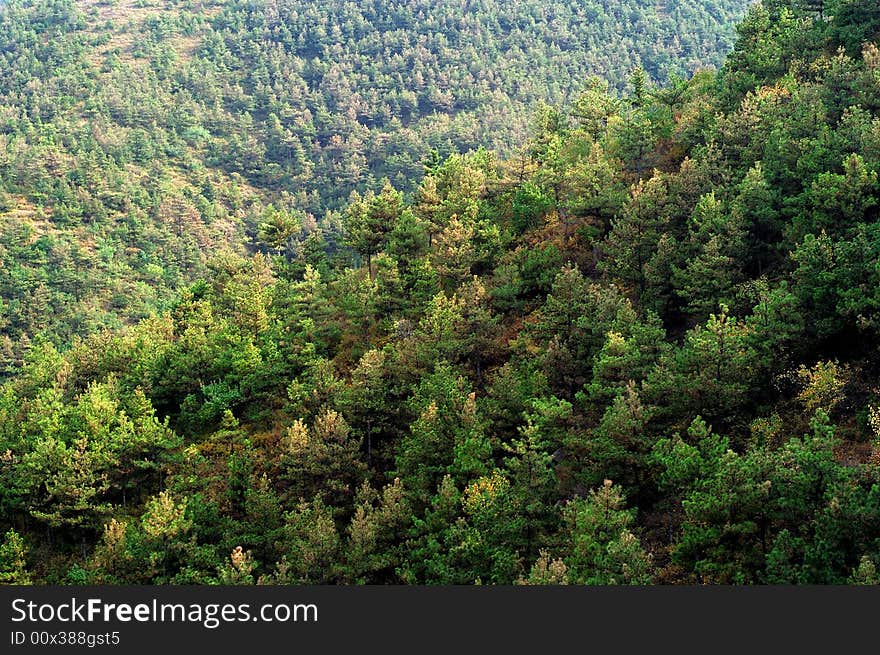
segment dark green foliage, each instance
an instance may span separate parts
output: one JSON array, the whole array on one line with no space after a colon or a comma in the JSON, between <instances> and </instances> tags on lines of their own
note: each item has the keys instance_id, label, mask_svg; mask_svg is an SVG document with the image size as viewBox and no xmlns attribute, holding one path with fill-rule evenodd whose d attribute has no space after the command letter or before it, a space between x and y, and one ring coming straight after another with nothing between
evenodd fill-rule
<instances>
[{"instance_id":1,"label":"dark green foliage","mask_svg":"<svg viewBox=\"0 0 880 655\"><path fill-rule=\"evenodd\" d=\"M833 40L847 48L852 53L858 53L863 43L873 41L880 35L880 8L876 4L861 2L857 0L828 0L826 12L833 16L830 34Z\"/></svg>"}]
</instances>

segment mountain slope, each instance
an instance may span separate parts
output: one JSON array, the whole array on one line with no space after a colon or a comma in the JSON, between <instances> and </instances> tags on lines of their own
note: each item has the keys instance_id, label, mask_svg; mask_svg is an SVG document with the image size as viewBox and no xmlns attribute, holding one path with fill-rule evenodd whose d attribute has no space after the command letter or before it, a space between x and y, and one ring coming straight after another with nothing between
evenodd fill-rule
<instances>
[{"instance_id":1,"label":"mountain slope","mask_svg":"<svg viewBox=\"0 0 880 655\"><path fill-rule=\"evenodd\" d=\"M0 6L0 258L0 323L4 328L3 369L19 361L28 342L42 333L58 345L104 326L131 322L163 306L177 288L205 271L206 253L270 247L302 237L321 220L332 233L334 222L324 211L344 205L352 189L376 188L384 175L401 188L411 190L433 148L443 156L482 145L507 151L525 140L530 107L538 97L556 101L575 93L589 74L613 75L612 84L622 87L630 68L640 62L657 77L717 63L731 44L733 19L742 11L744 0L678 3L675 12L659 11L652 2L415 2L247 2L17 0ZM274 239L257 242L261 222L277 225Z\"/></svg>"},{"instance_id":2,"label":"mountain slope","mask_svg":"<svg viewBox=\"0 0 880 655\"><path fill-rule=\"evenodd\" d=\"M276 244L249 257L217 252L206 275L181 291L170 307L134 325L103 331L63 349L33 342L20 369L0 389L0 573L7 579L70 583L625 584L633 583L803 584L877 583L880 557L880 150L880 12L853 0L830 0L822 6L777 0L748 11L735 49L721 69L658 86L637 72L623 98L594 83L565 106L537 105L531 138L521 151L503 159L484 149L429 161L410 197L390 183L351 198L339 216L339 234L313 228L299 250L285 246L286 218L276 210L261 217L260 232Z\"/></svg>"}]
</instances>

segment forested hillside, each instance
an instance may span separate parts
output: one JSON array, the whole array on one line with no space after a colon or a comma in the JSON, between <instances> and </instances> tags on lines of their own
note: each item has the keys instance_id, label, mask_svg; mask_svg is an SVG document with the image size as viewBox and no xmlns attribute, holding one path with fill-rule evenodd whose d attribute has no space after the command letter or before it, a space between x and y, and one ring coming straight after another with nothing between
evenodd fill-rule
<instances>
[{"instance_id":1,"label":"forested hillside","mask_svg":"<svg viewBox=\"0 0 880 655\"><path fill-rule=\"evenodd\" d=\"M198 2L154 0L14 0L0 4L0 255L5 265L0 270L0 376L16 364L32 339L42 336L63 347L72 337L131 322L166 307L175 290L205 274L209 252L282 248L300 241L320 222L333 245L339 215L353 190L379 189L385 176L400 190L412 191L424 171L423 161L483 146L505 154L526 141L529 118L538 99L554 103L570 98L596 73L622 89L630 69L640 64L657 80L719 63L732 45L734 20L742 14L746 0L570 2L540 0L313 2L299 0Z\"/></svg>"},{"instance_id":2,"label":"forested hillside","mask_svg":"<svg viewBox=\"0 0 880 655\"><path fill-rule=\"evenodd\" d=\"M0 581L21 583L400 584L878 583L880 557L880 6L856 0L771 0L749 10L723 67L659 84L636 68L620 96L598 81L587 82L569 99L535 103L523 147L503 155L486 148L426 160L423 172L351 196L331 222L305 221L297 185L254 220L264 247L247 253L235 237L234 205L262 207L258 180L216 165L160 169L191 189L201 170L215 189L216 222L193 220L208 240L194 249L211 264L161 312L60 346L42 338L30 342L0 392ZM200 232L183 223L162 245L172 252ZM118 166L133 177L163 158L153 153L140 164ZM225 9L208 15L217 30L231 18ZM37 223L55 230L58 204ZM1 258L16 265L9 239ZM75 139L64 130L46 144ZM72 194L99 192L84 182Z\"/></svg>"}]
</instances>

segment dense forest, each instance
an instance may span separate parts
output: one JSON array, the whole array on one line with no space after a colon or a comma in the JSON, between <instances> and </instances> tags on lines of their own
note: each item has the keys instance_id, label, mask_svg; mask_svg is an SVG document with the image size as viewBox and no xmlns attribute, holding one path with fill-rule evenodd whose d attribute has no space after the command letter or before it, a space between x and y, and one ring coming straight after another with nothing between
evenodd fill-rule
<instances>
[{"instance_id":1,"label":"dense forest","mask_svg":"<svg viewBox=\"0 0 880 655\"><path fill-rule=\"evenodd\" d=\"M211 28L203 41L180 39L205 56L177 60L145 32L130 45L149 53L142 64L114 64L118 41L103 56L71 5L9 5L1 19L20 28L0 49L15 71L52 65L53 75L5 77L0 167L9 207L3 217L4 332L10 349L0 396L0 583L357 584L868 584L880 582L880 8L861 0L768 0L749 9L721 68L666 77L677 64L637 65L604 49L608 67L628 66L626 80L587 78L566 98L547 96L508 121L527 120L528 135L517 147L501 148L485 122L486 140L440 148L425 131L419 171L378 167L379 183L358 188L317 220L304 183L285 173L269 184L270 152L235 150L236 135L259 134L275 72L306 74L345 34L367 58L340 61L340 71L355 71L384 47L371 3L341 3L334 26L303 8L230 3L212 8L197 25L154 29L181 36ZM587 2L506 19L507 6L490 2L439 3L437 28L417 1L393 14L414 53L432 52L420 29L445 34L450 50L462 49L454 31L484 34L468 22L472 12L534 46L544 25L582 15L612 16L611 3ZM49 299L62 288L76 307L102 307L118 324L83 329L46 316ZM446 60L469 90L508 57ZM97 55L133 89L117 97L76 59ZM109 308L90 286L64 287L88 266L117 285ZM350 77L334 102L329 68L321 79L330 117L355 93ZM554 28L558 61L583 59L586 35L568 45ZM253 122L239 132L211 123L203 109ZM161 121L172 115L191 120L198 145ZM146 31L192 13L176 10L143 20ZM41 294L8 286L39 272ZM706 18L723 2L679 3ZM139 130L116 122L126 112L149 115ZM385 73L378 68L356 82L367 90ZM275 52L300 63L274 69ZM390 123L406 115L402 105L389 105ZM43 39L41 29L84 39ZM279 98L298 88L288 81L276 84ZM339 159L370 152L362 142ZM657 30L657 18L627 19ZM94 11L115 16L114 5L96 5ZM669 2L651 10L671 17ZM332 170L318 157L313 172Z\"/></svg>"},{"instance_id":2,"label":"dense forest","mask_svg":"<svg viewBox=\"0 0 880 655\"><path fill-rule=\"evenodd\" d=\"M16 364L32 339L40 335L59 346L105 327L120 327L167 308L177 289L205 275L210 253L292 248L320 224L331 253L339 240L341 214L352 191L381 190L383 177L405 193L415 190L427 162L482 146L509 155L528 138L529 119L538 100L564 104L596 73L617 89L624 87L629 70L638 65L658 81L718 63L732 46L735 22L747 0L679 1L665 8L647 0L568 2L540 0L309 2L303 0L196 2L152 0L13 0L0 3L0 298L0 378Z\"/></svg>"}]
</instances>

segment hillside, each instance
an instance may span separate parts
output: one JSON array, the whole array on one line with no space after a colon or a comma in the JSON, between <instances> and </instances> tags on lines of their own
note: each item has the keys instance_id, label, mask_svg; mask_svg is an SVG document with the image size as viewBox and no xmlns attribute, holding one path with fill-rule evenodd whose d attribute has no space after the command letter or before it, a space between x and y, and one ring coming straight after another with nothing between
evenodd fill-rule
<instances>
[{"instance_id":1,"label":"hillside","mask_svg":"<svg viewBox=\"0 0 880 655\"><path fill-rule=\"evenodd\" d=\"M103 330L60 347L35 339L0 391L0 580L43 583L244 584L877 584L880 546L880 9L857 0L771 1L751 8L721 69L658 84L636 69L621 96L595 80L568 101L536 103L524 147L503 156L484 148L429 160L407 194L392 181L351 197L330 223L293 235L294 207L278 204L257 219L263 249L248 253L200 247L210 265L167 306L132 325ZM26 196L12 195L11 214L34 226L30 244L52 239L56 221Z\"/></svg>"},{"instance_id":2,"label":"hillside","mask_svg":"<svg viewBox=\"0 0 880 655\"><path fill-rule=\"evenodd\" d=\"M484 146L506 154L526 140L529 117L538 98L557 103L573 97L592 73L606 76L614 87L623 87L630 69L640 63L658 79L718 63L733 43L733 20L741 14L746 0L676 2L674 10L643 0L620 2L340 2L179 2L148 0L16 0L0 5L0 258L9 263L0 270L1 369L11 368L32 339L44 337L61 347L73 336L132 322L166 306L174 291L206 271L206 253L274 248L280 242L292 247L320 222L331 239L339 219L326 210L344 207L352 190L379 189L384 176L405 192L413 189L424 170L423 161ZM20 207L47 220L23 221ZM267 236L258 228L267 221L279 228Z\"/></svg>"}]
</instances>

